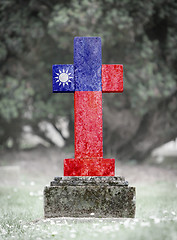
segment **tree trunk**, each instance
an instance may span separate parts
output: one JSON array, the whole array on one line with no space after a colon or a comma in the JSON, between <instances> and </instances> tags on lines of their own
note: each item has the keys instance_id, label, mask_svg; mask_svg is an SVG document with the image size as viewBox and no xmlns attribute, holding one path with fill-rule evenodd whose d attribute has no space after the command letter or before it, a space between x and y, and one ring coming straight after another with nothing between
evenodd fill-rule
<instances>
[{"instance_id":1,"label":"tree trunk","mask_svg":"<svg viewBox=\"0 0 177 240\"><path fill-rule=\"evenodd\" d=\"M117 128L113 128L108 121L106 122L107 126L108 124L104 144L105 142L106 153L115 154L119 160L124 160L135 159L140 162L146 159L149 155L153 149L171 140L176 138L177 134L177 126L176 122L177 116L177 89L173 94L160 102L152 109L140 118L135 116L133 112L128 111L129 115L127 117L127 112L124 110L121 111L116 115L121 117L122 122L124 118L124 121L121 128L121 123ZM109 116L109 119L115 119L115 112L107 108L106 111ZM128 121L126 118L128 117Z\"/></svg>"}]
</instances>

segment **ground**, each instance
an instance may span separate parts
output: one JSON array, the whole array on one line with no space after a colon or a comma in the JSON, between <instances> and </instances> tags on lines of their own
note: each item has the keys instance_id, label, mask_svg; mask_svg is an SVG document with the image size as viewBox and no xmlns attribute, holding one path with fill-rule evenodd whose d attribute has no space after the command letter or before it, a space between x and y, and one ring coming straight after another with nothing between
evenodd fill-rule
<instances>
[{"instance_id":1,"label":"ground","mask_svg":"<svg viewBox=\"0 0 177 240\"><path fill-rule=\"evenodd\" d=\"M60 239L64 240L75 239L79 240L82 239L86 240L95 239L153 239L159 240L168 239L177 239L177 206L176 202L177 196L177 164L173 163L160 164L149 164L148 162L138 165L133 161L125 163L116 162L116 174L124 176L131 186L135 186L137 191L136 219L73 219L43 219L43 188L56 176L61 176L63 171L62 167L64 158L73 157L73 154L64 152L55 148L51 149L39 148L31 151L13 152L0 152L0 159L0 239Z\"/></svg>"}]
</instances>

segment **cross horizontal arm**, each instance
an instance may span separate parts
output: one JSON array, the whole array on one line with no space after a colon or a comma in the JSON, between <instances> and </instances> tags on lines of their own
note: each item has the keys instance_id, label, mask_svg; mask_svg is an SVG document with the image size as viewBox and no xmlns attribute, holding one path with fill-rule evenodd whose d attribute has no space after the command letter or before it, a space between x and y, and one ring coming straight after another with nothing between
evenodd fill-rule
<instances>
[{"instance_id":1,"label":"cross horizontal arm","mask_svg":"<svg viewBox=\"0 0 177 240\"><path fill-rule=\"evenodd\" d=\"M74 73L74 66L70 64L62 65L62 64L60 65L53 65L53 91L54 93L59 92L74 92L75 90Z\"/></svg>"},{"instance_id":2,"label":"cross horizontal arm","mask_svg":"<svg viewBox=\"0 0 177 240\"><path fill-rule=\"evenodd\" d=\"M117 64L118 65L113 65L109 64L111 65L102 65L102 91L103 93L112 92L123 92L123 65Z\"/></svg>"}]
</instances>

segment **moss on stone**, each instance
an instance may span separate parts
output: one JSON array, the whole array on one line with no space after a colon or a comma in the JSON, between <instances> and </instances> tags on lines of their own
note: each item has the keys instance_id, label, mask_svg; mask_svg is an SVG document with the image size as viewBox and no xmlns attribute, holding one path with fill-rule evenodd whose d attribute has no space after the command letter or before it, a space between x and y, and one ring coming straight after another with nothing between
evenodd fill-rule
<instances>
[{"instance_id":1,"label":"moss on stone","mask_svg":"<svg viewBox=\"0 0 177 240\"><path fill-rule=\"evenodd\" d=\"M126 217L126 218L135 216L135 188L131 187L119 185L114 186L105 184L105 178L104 181L104 185L100 182L92 185L88 184L82 185L83 184L75 185L71 184L68 180L60 186L55 186L45 187L44 192L44 209L45 217ZM94 213L94 216L89 214ZM92 181L94 182L93 176Z\"/></svg>"}]
</instances>

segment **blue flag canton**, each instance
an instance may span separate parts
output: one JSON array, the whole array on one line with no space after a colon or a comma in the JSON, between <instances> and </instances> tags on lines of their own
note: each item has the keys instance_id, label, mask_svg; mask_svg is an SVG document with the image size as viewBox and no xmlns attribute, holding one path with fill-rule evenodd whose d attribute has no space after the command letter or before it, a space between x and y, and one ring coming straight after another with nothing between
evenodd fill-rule
<instances>
[{"instance_id":1,"label":"blue flag canton","mask_svg":"<svg viewBox=\"0 0 177 240\"><path fill-rule=\"evenodd\" d=\"M74 92L75 88L74 79L74 66L72 65L66 64L68 65L53 65L53 92Z\"/></svg>"}]
</instances>

